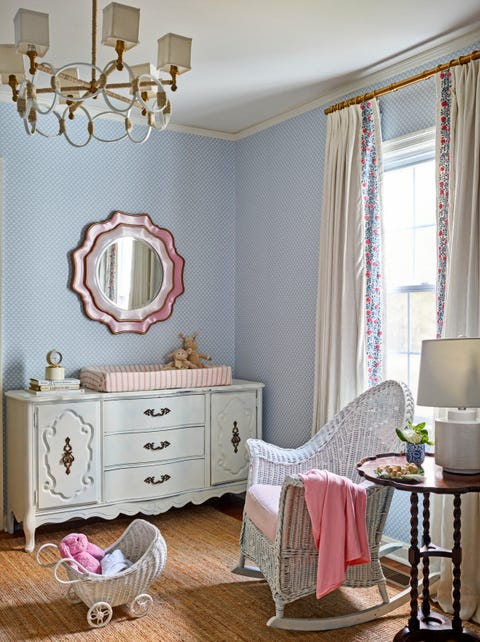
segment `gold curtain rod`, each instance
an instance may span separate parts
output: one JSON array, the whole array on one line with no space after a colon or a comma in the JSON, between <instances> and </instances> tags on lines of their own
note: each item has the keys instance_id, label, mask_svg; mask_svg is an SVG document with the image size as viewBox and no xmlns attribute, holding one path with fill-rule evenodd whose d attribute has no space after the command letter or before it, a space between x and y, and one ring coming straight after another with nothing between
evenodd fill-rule
<instances>
[{"instance_id":1,"label":"gold curtain rod","mask_svg":"<svg viewBox=\"0 0 480 642\"><path fill-rule=\"evenodd\" d=\"M432 69L426 70L416 75L370 92L345 100L329 107L324 110L324 114L329 114L335 111L339 111L352 105L361 103L397 90L423 80L430 78L436 74L456 66L466 64L476 59L480 58L480 50L477 50L468 55L462 56L447 63L439 65Z\"/></svg>"}]
</instances>

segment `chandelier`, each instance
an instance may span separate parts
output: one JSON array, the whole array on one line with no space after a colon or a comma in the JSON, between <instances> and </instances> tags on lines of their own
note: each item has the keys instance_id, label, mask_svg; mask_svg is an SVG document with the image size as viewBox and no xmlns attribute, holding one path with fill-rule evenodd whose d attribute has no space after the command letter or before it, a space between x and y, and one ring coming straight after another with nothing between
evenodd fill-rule
<instances>
[{"instance_id":1,"label":"chandelier","mask_svg":"<svg viewBox=\"0 0 480 642\"><path fill-rule=\"evenodd\" d=\"M123 61L124 52L138 44L140 9L113 2L103 9L102 44L114 47L117 57L101 69L96 64L97 20L97 0L92 1L91 62L69 63L57 68L47 62L39 62L49 49L49 15L20 8L14 17L15 43L0 45L0 69L1 83L10 86L13 100L17 105L17 111L24 123L26 132L31 135L37 133L48 138L62 136L74 147L83 147L93 139L103 142L114 142L127 138L136 143L145 143L153 129L159 131L167 127L171 112L171 105L165 89L168 85L173 92L177 89L177 76L190 70L191 39L170 32L158 39L157 67L149 63L130 66ZM123 123L116 135L106 136L96 119L107 116L121 119ZM73 139L71 130L74 119L86 124L85 137L79 143ZM140 137L135 137L132 118L145 126ZM121 75L120 82L113 82L117 75ZM42 127L43 121L48 128ZM95 106L100 102L102 107Z\"/></svg>"}]
</instances>

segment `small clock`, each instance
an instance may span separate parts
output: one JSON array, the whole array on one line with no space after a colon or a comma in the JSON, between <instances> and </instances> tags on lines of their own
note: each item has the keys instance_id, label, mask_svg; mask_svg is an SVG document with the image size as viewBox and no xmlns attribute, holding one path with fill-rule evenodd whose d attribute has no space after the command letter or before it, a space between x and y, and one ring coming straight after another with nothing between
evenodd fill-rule
<instances>
[{"instance_id":1,"label":"small clock","mask_svg":"<svg viewBox=\"0 0 480 642\"><path fill-rule=\"evenodd\" d=\"M60 365L60 364L62 360L62 354L57 350L51 350L47 355L46 359L49 364L50 365L55 367Z\"/></svg>"},{"instance_id":2,"label":"small clock","mask_svg":"<svg viewBox=\"0 0 480 642\"><path fill-rule=\"evenodd\" d=\"M64 379L64 375L65 371L63 366L59 365L62 361L62 354L57 350L52 350L48 352L46 359L49 365L45 369L45 379L52 381L61 381Z\"/></svg>"}]
</instances>

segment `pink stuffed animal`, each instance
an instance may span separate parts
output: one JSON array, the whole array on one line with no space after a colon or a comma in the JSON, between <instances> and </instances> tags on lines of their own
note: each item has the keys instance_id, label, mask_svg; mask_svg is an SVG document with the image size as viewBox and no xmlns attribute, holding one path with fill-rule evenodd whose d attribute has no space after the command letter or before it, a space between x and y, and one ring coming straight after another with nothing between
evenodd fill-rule
<instances>
[{"instance_id":1,"label":"pink stuffed animal","mask_svg":"<svg viewBox=\"0 0 480 642\"><path fill-rule=\"evenodd\" d=\"M94 544L89 542L86 535L77 533L72 533L63 538L59 545L59 549L60 553L63 558L71 558L78 562L91 573L101 574L102 570L100 560L104 557L105 553L101 548ZM79 568L77 570L82 571Z\"/></svg>"}]
</instances>

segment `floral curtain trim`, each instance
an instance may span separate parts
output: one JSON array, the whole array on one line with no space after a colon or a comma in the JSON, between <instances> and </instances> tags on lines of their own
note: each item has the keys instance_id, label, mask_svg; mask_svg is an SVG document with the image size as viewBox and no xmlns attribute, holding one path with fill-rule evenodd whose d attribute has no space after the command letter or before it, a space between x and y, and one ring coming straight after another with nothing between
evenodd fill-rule
<instances>
[{"instance_id":1,"label":"floral curtain trim","mask_svg":"<svg viewBox=\"0 0 480 642\"><path fill-rule=\"evenodd\" d=\"M378 162L375 127L376 123L372 102L368 101L360 105L362 116L361 151L362 175L362 196L364 219L365 249L364 251L366 286L365 293L366 333L366 346L368 365L368 382L370 387L382 381L383 353L382 301L382 231L378 179Z\"/></svg>"},{"instance_id":2,"label":"floral curtain trim","mask_svg":"<svg viewBox=\"0 0 480 642\"><path fill-rule=\"evenodd\" d=\"M437 230L438 237L437 256L437 339L441 338L443 329L446 285L448 230L449 191L450 169L451 123L451 99L453 76L451 71L439 73L439 94L438 115L440 127L437 145Z\"/></svg>"}]
</instances>

